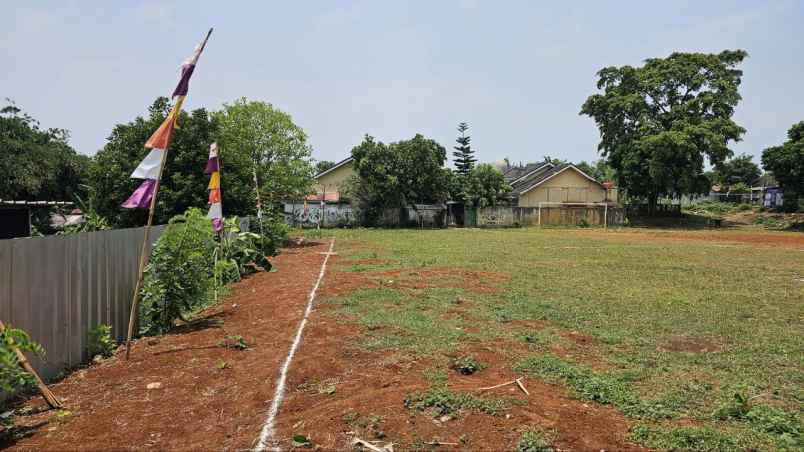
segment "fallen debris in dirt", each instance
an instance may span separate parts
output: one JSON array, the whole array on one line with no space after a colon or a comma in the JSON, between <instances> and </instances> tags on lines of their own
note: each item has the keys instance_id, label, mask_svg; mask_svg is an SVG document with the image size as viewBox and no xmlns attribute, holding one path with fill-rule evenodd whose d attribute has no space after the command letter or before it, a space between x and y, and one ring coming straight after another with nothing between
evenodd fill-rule
<instances>
[{"instance_id":1,"label":"fallen debris in dirt","mask_svg":"<svg viewBox=\"0 0 804 452\"><path fill-rule=\"evenodd\" d=\"M389 443L383 446L376 446L367 441L363 440L359 438L355 437L352 441L352 446L359 446L369 450L373 452L392 452L394 451L393 447L393 443Z\"/></svg>"}]
</instances>

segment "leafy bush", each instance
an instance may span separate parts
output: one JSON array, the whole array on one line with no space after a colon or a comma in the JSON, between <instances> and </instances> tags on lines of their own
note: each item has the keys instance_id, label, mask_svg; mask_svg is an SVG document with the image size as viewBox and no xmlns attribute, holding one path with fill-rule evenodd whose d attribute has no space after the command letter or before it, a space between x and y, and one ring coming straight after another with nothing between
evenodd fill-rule
<instances>
[{"instance_id":1,"label":"leafy bush","mask_svg":"<svg viewBox=\"0 0 804 452\"><path fill-rule=\"evenodd\" d=\"M87 332L88 346L89 356L94 357L98 355L105 357L111 356L114 352L117 346L116 342L111 335L112 326L104 324L99 324Z\"/></svg>"},{"instance_id":2,"label":"leafy bush","mask_svg":"<svg viewBox=\"0 0 804 452\"><path fill-rule=\"evenodd\" d=\"M238 280L243 275L257 271L258 267L271 268L266 257L275 255L286 237L287 229L275 219L269 219L263 223L264 235L240 231L235 218L227 219L220 244L205 213L193 207L184 214L173 217L159 239L146 268L142 292L141 317L141 332L150 335L163 333L172 328L176 319L182 318L184 313L192 312L211 304L215 287Z\"/></svg>"},{"instance_id":3,"label":"leafy bush","mask_svg":"<svg viewBox=\"0 0 804 452\"><path fill-rule=\"evenodd\" d=\"M18 358L11 347L15 346L22 351L27 351L40 356L44 356L44 349L38 344L32 341L27 333L20 329L13 328L7 325L4 329L0 330L0 389L4 393L9 394L19 390L23 390L29 388L33 381L31 376L20 367Z\"/></svg>"},{"instance_id":4,"label":"leafy bush","mask_svg":"<svg viewBox=\"0 0 804 452\"><path fill-rule=\"evenodd\" d=\"M209 295L214 283L213 276L213 261L216 244L213 231L209 220L200 209L191 208L184 214L173 217L158 240L146 269L142 293L142 331L147 334L161 334L169 330L182 314L207 303L210 299Z\"/></svg>"}]
</instances>

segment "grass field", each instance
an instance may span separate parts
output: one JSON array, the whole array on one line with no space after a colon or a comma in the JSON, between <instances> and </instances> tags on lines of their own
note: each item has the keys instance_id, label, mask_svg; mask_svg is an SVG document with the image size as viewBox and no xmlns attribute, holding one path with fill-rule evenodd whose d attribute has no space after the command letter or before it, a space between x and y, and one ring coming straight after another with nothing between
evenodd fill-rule
<instances>
[{"instance_id":1,"label":"grass field","mask_svg":"<svg viewBox=\"0 0 804 452\"><path fill-rule=\"evenodd\" d=\"M551 229L471 230L352 230L323 232L337 237L341 251L340 270L356 273L374 284L323 302L339 305L340 313L363 326L359 346L383 353L389 361L401 356L429 357L436 363L427 376L435 392L443 388L439 376L446 372L452 359L466 343L494 341L510 345L504 355L512 369L568 388L579 399L614 406L632 422L631 439L636 443L661 449L802 448L804 390L804 242L798 233L722 231L670 231Z\"/></svg>"}]
</instances>

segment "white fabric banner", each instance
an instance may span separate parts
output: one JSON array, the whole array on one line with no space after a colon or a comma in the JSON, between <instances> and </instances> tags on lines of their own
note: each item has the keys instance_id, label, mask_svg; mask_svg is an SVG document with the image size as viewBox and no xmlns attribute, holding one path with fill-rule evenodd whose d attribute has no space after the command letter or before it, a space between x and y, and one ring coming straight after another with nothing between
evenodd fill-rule
<instances>
[{"instance_id":1,"label":"white fabric banner","mask_svg":"<svg viewBox=\"0 0 804 452\"><path fill-rule=\"evenodd\" d=\"M218 157L218 146L216 142L215 142L210 145L209 157L210 159L216 157Z\"/></svg>"},{"instance_id":2,"label":"white fabric banner","mask_svg":"<svg viewBox=\"0 0 804 452\"><path fill-rule=\"evenodd\" d=\"M152 149L130 176L132 179L158 179L163 150L159 149Z\"/></svg>"},{"instance_id":3,"label":"white fabric banner","mask_svg":"<svg viewBox=\"0 0 804 452\"><path fill-rule=\"evenodd\" d=\"M210 206L210 208L207 217L208 219L222 218L222 207L221 203L215 203Z\"/></svg>"}]
</instances>

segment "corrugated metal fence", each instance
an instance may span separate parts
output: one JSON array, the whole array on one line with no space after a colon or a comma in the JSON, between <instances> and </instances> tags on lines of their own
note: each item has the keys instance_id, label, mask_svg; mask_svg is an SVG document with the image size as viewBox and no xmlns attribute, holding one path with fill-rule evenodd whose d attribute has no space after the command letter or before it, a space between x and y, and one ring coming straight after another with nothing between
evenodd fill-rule
<instances>
[{"instance_id":1,"label":"corrugated metal fence","mask_svg":"<svg viewBox=\"0 0 804 452\"><path fill-rule=\"evenodd\" d=\"M138 259L145 228L135 228L77 234L68 236L57 236L23 239L0 240L0 317L8 325L23 329L47 350L46 360L30 359L33 365L45 378L55 376L64 369L87 361L87 331L99 324L112 325L112 333L118 341L125 339L132 294L135 283ZM150 245L156 242L164 226L152 227Z\"/></svg>"}]
</instances>

